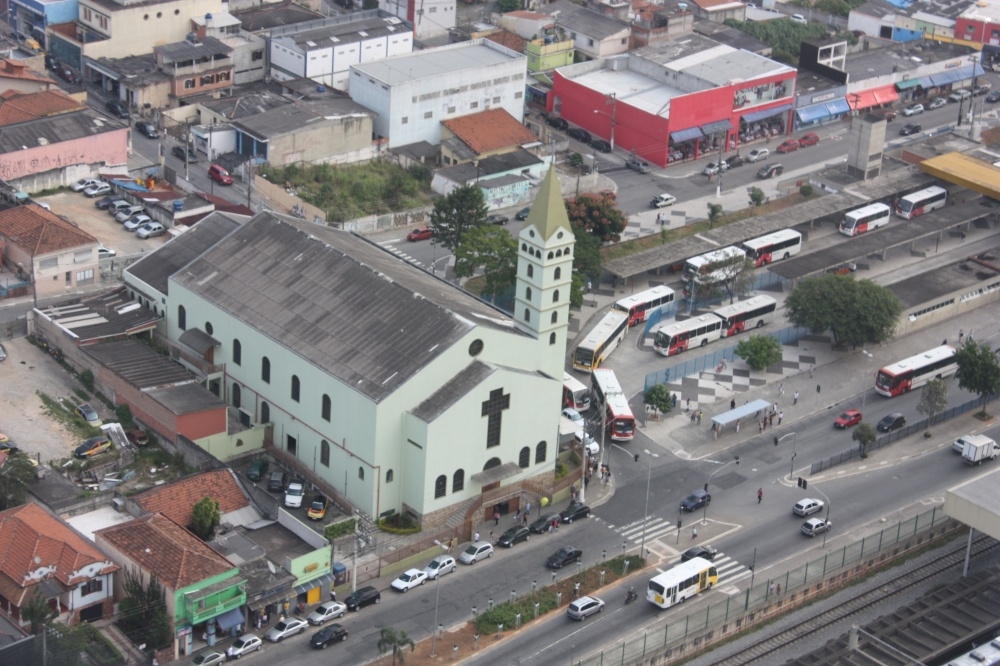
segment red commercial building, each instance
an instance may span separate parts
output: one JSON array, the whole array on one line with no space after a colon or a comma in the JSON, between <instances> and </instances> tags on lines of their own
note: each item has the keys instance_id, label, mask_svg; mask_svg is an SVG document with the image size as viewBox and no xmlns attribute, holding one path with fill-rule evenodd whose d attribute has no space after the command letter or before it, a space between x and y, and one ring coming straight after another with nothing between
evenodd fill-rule
<instances>
[{"instance_id":1,"label":"red commercial building","mask_svg":"<svg viewBox=\"0 0 1000 666\"><path fill-rule=\"evenodd\" d=\"M652 163L665 166L723 151L729 152L788 133L795 96L796 69L750 52L723 45L697 34L688 34L682 39L658 43L620 57L590 61L556 69L553 90L548 99L548 110L595 135Z\"/></svg>"}]
</instances>

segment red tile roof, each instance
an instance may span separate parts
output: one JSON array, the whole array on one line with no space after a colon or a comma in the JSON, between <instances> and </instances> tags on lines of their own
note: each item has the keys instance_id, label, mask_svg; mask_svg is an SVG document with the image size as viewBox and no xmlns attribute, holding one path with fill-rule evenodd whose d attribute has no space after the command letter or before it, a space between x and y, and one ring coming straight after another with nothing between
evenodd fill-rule
<instances>
[{"instance_id":1,"label":"red tile roof","mask_svg":"<svg viewBox=\"0 0 1000 666\"><path fill-rule=\"evenodd\" d=\"M179 525L186 526L190 524L194 505L206 496L219 503L222 515L250 505L249 501L229 469L222 469L196 474L165 485L153 488L133 497L142 508L150 513L161 512Z\"/></svg>"},{"instance_id":2,"label":"red tile roof","mask_svg":"<svg viewBox=\"0 0 1000 666\"><path fill-rule=\"evenodd\" d=\"M84 247L98 243L98 239L83 231L57 215L37 205L14 206L0 212L0 237L12 244L17 244L33 256L43 255L55 252Z\"/></svg>"},{"instance_id":3,"label":"red tile roof","mask_svg":"<svg viewBox=\"0 0 1000 666\"><path fill-rule=\"evenodd\" d=\"M106 543L130 559L146 572L157 577L162 584L171 590L179 590L234 569L235 565L224 558L187 530L162 514L154 513L138 519L99 530L95 534L96 543Z\"/></svg>"},{"instance_id":4,"label":"red tile roof","mask_svg":"<svg viewBox=\"0 0 1000 666\"><path fill-rule=\"evenodd\" d=\"M110 573L120 568L90 542L57 517L49 513L33 502L0 513L0 594L19 607L29 592L45 577L50 577L67 589L98 575Z\"/></svg>"},{"instance_id":5,"label":"red tile roof","mask_svg":"<svg viewBox=\"0 0 1000 666\"><path fill-rule=\"evenodd\" d=\"M475 152L481 154L507 147L516 147L539 140L536 135L502 108L496 108L478 113L443 121L444 125Z\"/></svg>"},{"instance_id":6,"label":"red tile roof","mask_svg":"<svg viewBox=\"0 0 1000 666\"><path fill-rule=\"evenodd\" d=\"M515 33L510 32L506 30L502 30L486 35L485 38L508 48L518 53L524 53L526 40Z\"/></svg>"},{"instance_id":7,"label":"red tile roof","mask_svg":"<svg viewBox=\"0 0 1000 666\"><path fill-rule=\"evenodd\" d=\"M13 91L9 91L0 98L0 126L6 126L11 124L83 109L83 105L60 91L51 90L32 93L17 93Z\"/></svg>"},{"instance_id":8,"label":"red tile roof","mask_svg":"<svg viewBox=\"0 0 1000 666\"><path fill-rule=\"evenodd\" d=\"M29 68L22 63L15 60L7 59L0 60L0 79L7 78L23 80L36 81L42 83L55 83L52 79L47 76Z\"/></svg>"}]
</instances>

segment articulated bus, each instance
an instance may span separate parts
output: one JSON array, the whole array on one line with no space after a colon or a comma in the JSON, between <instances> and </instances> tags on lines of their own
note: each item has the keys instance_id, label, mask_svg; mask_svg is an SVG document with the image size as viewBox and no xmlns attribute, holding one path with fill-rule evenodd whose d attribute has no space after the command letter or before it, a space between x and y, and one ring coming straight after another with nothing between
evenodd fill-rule
<instances>
[{"instance_id":1,"label":"articulated bus","mask_svg":"<svg viewBox=\"0 0 1000 666\"><path fill-rule=\"evenodd\" d=\"M628 329L628 314L611 309L588 334L584 340L577 346L573 356L573 369L589 372L598 367L618 346L623 340Z\"/></svg>"},{"instance_id":2,"label":"articulated bus","mask_svg":"<svg viewBox=\"0 0 1000 666\"><path fill-rule=\"evenodd\" d=\"M698 277L705 278L719 270L720 264L728 264L737 256L745 256L744 250L734 246L728 246L688 259L685 263L681 278L684 283L688 283Z\"/></svg>"},{"instance_id":3,"label":"articulated bus","mask_svg":"<svg viewBox=\"0 0 1000 666\"><path fill-rule=\"evenodd\" d=\"M654 350L665 356L674 355L699 346L703 346L722 337L723 320L712 312L696 318L692 318L679 322L673 320L665 325L658 328L654 333Z\"/></svg>"},{"instance_id":4,"label":"articulated bus","mask_svg":"<svg viewBox=\"0 0 1000 666\"><path fill-rule=\"evenodd\" d=\"M898 200L896 204L896 215L908 219L927 213L945 206L947 201L947 190L937 186L932 186L906 196Z\"/></svg>"},{"instance_id":5,"label":"articulated bus","mask_svg":"<svg viewBox=\"0 0 1000 666\"><path fill-rule=\"evenodd\" d=\"M600 404L606 405L605 414L605 425L608 436L614 441L629 441L634 437L635 420L627 399L618 382L613 370L597 368L592 371L592 380L593 400Z\"/></svg>"},{"instance_id":6,"label":"articulated bus","mask_svg":"<svg viewBox=\"0 0 1000 666\"><path fill-rule=\"evenodd\" d=\"M666 286L658 286L637 294L619 300L612 306L613 310L624 312L628 314L630 327L646 321L650 312L659 307L668 305L674 301L674 291Z\"/></svg>"},{"instance_id":7,"label":"articulated bus","mask_svg":"<svg viewBox=\"0 0 1000 666\"><path fill-rule=\"evenodd\" d=\"M955 373L958 367L955 358L956 350L948 345L943 345L923 353L882 368L876 374L875 392L886 397L893 397L924 385L931 379L946 377Z\"/></svg>"},{"instance_id":8,"label":"articulated bus","mask_svg":"<svg viewBox=\"0 0 1000 666\"><path fill-rule=\"evenodd\" d=\"M652 578L648 583L647 600L660 608L668 608L713 587L718 581L718 575L716 567L710 562L702 558L694 558L675 566L669 570Z\"/></svg>"},{"instance_id":9,"label":"articulated bus","mask_svg":"<svg viewBox=\"0 0 1000 666\"><path fill-rule=\"evenodd\" d=\"M765 295L759 295L743 301L714 310L713 314L722 320L722 337L732 336L743 332L748 327L754 327L759 328L768 323L776 309L776 299Z\"/></svg>"},{"instance_id":10,"label":"articulated bus","mask_svg":"<svg viewBox=\"0 0 1000 666\"><path fill-rule=\"evenodd\" d=\"M581 412L590 408L590 390L584 384L564 371L563 390L563 407L569 407Z\"/></svg>"},{"instance_id":11,"label":"articulated bus","mask_svg":"<svg viewBox=\"0 0 1000 666\"><path fill-rule=\"evenodd\" d=\"M776 260L786 259L796 254L801 250L802 242L802 234L792 229L786 229L745 241L739 246L754 263L756 267L769 264Z\"/></svg>"},{"instance_id":12,"label":"articulated bus","mask_svg":"<svg viewBox=\"0 0 1000 666\"><path fill-rule=\"evenodd\" d=\"M839 227L840 233L852 237L875 229L884 225L890 220L891 210L889 206L879 203L874 203L846 213Z\"/></svg>"}]
</instances>

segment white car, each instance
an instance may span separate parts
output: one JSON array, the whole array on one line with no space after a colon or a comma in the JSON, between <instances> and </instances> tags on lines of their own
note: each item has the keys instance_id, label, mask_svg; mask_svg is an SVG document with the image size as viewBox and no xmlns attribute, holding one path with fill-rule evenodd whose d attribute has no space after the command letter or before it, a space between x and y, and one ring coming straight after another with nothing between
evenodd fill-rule
<instances>
[{"instance_id":1,"label":"white car","mask_svg":"<svg viewBox=\"0 0 1000 666\"><path fill-rule=\"evenodd\" d=\"M85 190L90 187L98 185L102 182L100 179L90 178L84 178L70 185L70 189L75 192L80 192Z\"/></svg>"},{"instance_id":2,"label":"white car","mask_svg":"<svg viewBox=\"0 0 1000 666\"><path fill-rule=\"evenodd\" d=\"M904 108L902 112L904 116L912 116L921 113L925 110L923 105L918 103L919 104L913 104Z\"/></svg>"},{"instance_id":3,"label":"white car","mask_svg":"<svg viewBox=\"0 0 1000 666\"><path fill-rule=\"evenodd\" d=\"M346 612L346 605L339 602L331 601L322 604L306 617L309 624L320 625L331 619L343 617Z\"/></svg>"},{"instance_id":4,"label":"white car","mask_svg":"<svg viewBox=\"0 0 1000 666\"><path fill-rule=\"evenodd\" d=\"M575 409L567 407L562 411L562 415L572 421L576 426L581 428L585 426L585 421L581 414Z\"/></svg>"},{"instance_id":5,"label":"white car","mask_svg":"<svg viewBox=\"0 0 1000 666\"><path fill-rule=\"evenodd\" d=\"M728 163L724 162L716 163L718 162L709 162L703 170L702 175L715 175L728 170Z\"/></svg>"},{"instance_id":6,"label":"white car","mask_svg":"<svg viewBox=\"0 0 1000 666\"><path fill-rule=\"evenodd\" d=\"M277 643L287 637L296 635L305 631L309 624L303 619L293 617L284 619L266 632L265 637L269 641Z\"/></svg>"},{"instance_id":7,"label":"white car","mask_svg":"<svg viewBox=\"0 0 1000 666\"><path fill-rule=\"evenodd\" d=\"M262 647L262 642L260 638L253 634L245 634L236 639L232 645L226 651L227 657L232 658L239 658L246 654L257 650Z\"/></svg>"},{"instance_id":8,"label":"white car","mask_svg":"<svg viewBox=\"0 0 1000 666\"><path fill-rule=\"evenodd\" d=\"M148 215L142 214L138 214L131 217L124 222L124 228L128 231L134 232L140 227L152 221Z\"/></svg>"},{"instance_id":9,"label":"white car","mask_svg":"<svg viewBox=\"0 0 1000 666\"><path fill-rule=\"evenodd\" d=\"M766 159L769 155L769 150L766 148L762 148L758 149L754 149L749 152L745 161L753 163L762 160Z\"/></svg>"},{"instance_id":10,"label":"white car","mask_svg":"<svg viewBox=\"0 0 1000 666\"><path fill-rule=\"evenodd\" d=\"M106 195L111 192L111 185L105 182L101 182L85 189L84 194L89 198L93 198Z\"/></svg>"},{"instance_id":11,"label":"white car","mask_svg":"<svg viewBox=\"0 0 1000 666\"><path fill-rule=\"evenodd\" d=\"M575 437L576 444L583 446L591 456L597 456L600 452L600 445L587 433L581 430L576 432Z\"/></svg>"},{"instance_id":12,"label":"white car","mask_svg":"<svg viewBox=\"0 0 1000 666\"><path fill-rule=\"evenodd\" d=\"M114 249L108 248L100 244L98 248L98 254L100 259L107 258L116 256L116 252Z\"/></svg>"},{"instance_id":13,"label":"white car","mask_svg":"<svg viewBox=\"0 0 1000 666\"><path fill-rule=\"evenodd\" d=\"M808 498L798 501L793 507L793 514L804 517L823 510L824 506L824 502L821 500Z\"/></svg>"},{"instance_id":14,"label":"white car","mask_svg":"<svg viewBox=\"0 0 1000 666\"><path fill-rule=\"evenodd\" d=\"M405 593L410 589L424 584L428 579L428 575L424 571L416 569L411 569L404 572L391 583L391 587L396 590Z\"/></svg>"},{"instance_id":15,"label":"white car","mask_svg":"<svg viewBox=\"0 0 1000 666\"><path fill-rule=\"evenodd\" d=\"M807 24L808 22L806 18L801 14L794 14L789 17L792 21L803 24Z\"/></svg>"},{"instance_id":16,"label":"white car","mask_svg":"<svg viewBox=\"0 0 1000 666\"><path fill-rule=\"evenodd\" d=\"M475 564L478 560L492 557L493 551L492 545L488 543L477 542L469 546L458 558L462 563L470 565Z\"/></svg>"},{"instance_id":17,"label":"white car","mask_svg":"<svg viewBox=\"0 0 1000 666\"><path fill-rule=\"evenodd\" d=\"M304 494L305 494L303 484L296 482L288 484L285 494L284 503L287 508L300 508L302 505Z\"/></svg>"},{"instance_id":18,"label":"white car","mask_svg":"<svg viewBox=\"0 0 1000 666\"><path fill-rule=\"evenodd\" d=\"M935 109L940 108L946 105L947 103L946 99L942 97L936 97L929 102L928 109Z\"/></svg>"},{"instance_id":19,"label":"white car","mask_svg":"<svg viewBox=\"0 0 1000 666\"><path fill-rule=\"evenodd\" d=\"M675 196L668 193L664 193L658 195L651 200L651 208L660 208L672 205L677 201Z\"/></svg>"},{"instance_id":20,"label":"white car","mask_svg":"<svg viewBox=\"0 0 1000 666\"><path fill-rule=\"evenodd\" d=\"M457 567L455 559L449 555L442 555L433 559L424 569L429 579L434 580L440 575L442 576L455 571Z\"/></svg>"},{"instance_id":21,"label":"white car","mask_svg":"<svg viewBox=\"0 0 1000 666\"><path fill-rule=\"evenodd\" d=\"M160 222L148 222L137 229L135 233L138 238L147 239L155 236L159 236L165 234L165 228Z\"/></svg>"}]
</instances>

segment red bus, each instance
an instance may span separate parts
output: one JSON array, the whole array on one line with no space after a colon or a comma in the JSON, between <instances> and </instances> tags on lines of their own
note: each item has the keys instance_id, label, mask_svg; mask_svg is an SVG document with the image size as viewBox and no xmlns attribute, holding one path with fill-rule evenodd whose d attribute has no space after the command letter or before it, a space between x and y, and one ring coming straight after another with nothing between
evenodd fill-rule
<instances>
[{"instance_id":1,"label":"red bus","mask_svg":"<svg viewBox=\"0 0 1000 666\"><path fill-rule=\"evenodd\" d=\"M646 321L650 312L659 307L667 305L673 302L675 292L667 286L658 286L637 294L621 299L613 305L611 309L627 313L629 317L629 328Z\"/></svg>"},{"instance_id":2,"label":"red bus","mask_svg":"<svg viewBox=\"0 0 1000 666\"><path fill-rule=\"evenodd\" d=\"M958 367L955 358L956 350L948 345L943 345L923 353L882 368L877 372L875 389L877 393L886 397L893 397L924 385L931 379L942 378L954 374Z\"/></svg>"},{"instance_id":3,"label":"red bus","mask_svg":"<svg viewBox=\"0 0 1000 666\"><path fill-rule=\"evenodd\" d=\"M614 441L629 441L634 437L635 419L613 370L604 368L595 368L592 372L592 380L593 398L597 403L606 405L605 424L607 435Z\"/></svg>"},{"instance_id":4,"label":"red bus","mask_svg":"<svg viewBox=\"0 0 1000 666\"><path fill-rule=\"evenodd\" d=\"M581 412L590 408L590 391L584 384L567 373L564 372L563 391L563 407L569 407Z\"/></svg>"},{"instance_id":5,"label":"red bus","mask_svg":"<svg viewBox=\"0 0 1000 666\"><path fill-rule=\"evenodd\" d=\"M896 202L896 215L908 219L927 213L945 206L947 199L947 190L937 186L932 186L901 198Z\"/></svg>"}]
</instances>

